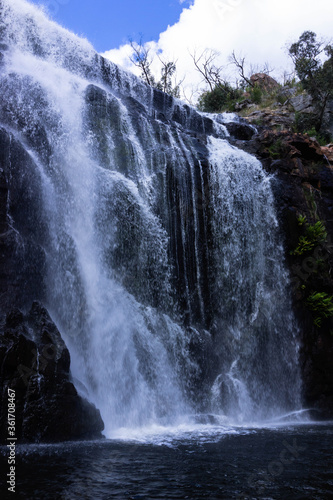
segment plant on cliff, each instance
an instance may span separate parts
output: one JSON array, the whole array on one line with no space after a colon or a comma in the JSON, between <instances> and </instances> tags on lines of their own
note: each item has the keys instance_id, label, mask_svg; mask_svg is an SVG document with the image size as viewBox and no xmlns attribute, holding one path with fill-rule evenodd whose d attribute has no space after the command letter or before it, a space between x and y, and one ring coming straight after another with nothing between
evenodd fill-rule
<instances>
[{"instance_id":1,"label":"plant on cliff","mask_svg":"<svg viewBox=\"0 0 333 500\"><path fill-rule=\"evenodd\" d=\"M284 150L284 146L283 142L281 138L280 138L276 140L268 147L268 151L271 158L274 159L280 158L283 154Z\"/></svg>"},{"instance_id":2,"label":"plant on cliff","mask_svg":"<svg viewBox=\"0 0 333 500\"><path fill-rule=\"evenodd\" d=\"M141 70L141 77L147 84L154 87L156 83L151 71L151 66L153 59L150 49L147 45L143 43L143 40L141 36L139 43L138 43L130 39L130 45L132 49L132 54L130 57L130 61L137 67Z\"/></svg>"},{"instance_id":3,"label":"plant on cliff","mask_svg":"<svg viewBox=\"0 0 333 500\"><path fill-rule=\"evenodd\" d=\"M318 221L312 225L304 221L306 221L305 217L299 216L298 221L299 225L305 226L304 234L299 237L298 244L295 250L291 252L292 255L296 255L300 256L307 252L311 251L314 247L320 243L325 241L327 237L327 234L325 226L322 221Z\"/></svg>"},{"instance_id":4,"label":"plant on cliff","mask_svg":"<svg viewBox=\"0 0 333 500\"><path fill-rule=\"evenodd\" d=\"M129 57L132 63L141 70L141 77L147 84L175 97L180 97L180 88L182 81L176 82L173 81L176 75L176 62L172 61L164 61L159 57L162 66L161 69L161 77L159 81L157 81L152 73L151 67L154 57L151 53L150 47L144 43L141 36L139 43L130 40L130 45L132 49L132 55Z\"/></svg>"},{"instance_id":5,"label":"plant on cliff","mask_svg":"<svg viewBox=\"0 0 333 500\"><path fill-rule=\"evenodd\" d=\"M226 82L221 82L213 88L213 90L204 92L199 98L198 103L198 109L205 112L220 112L232 106L232 102L236 100L240 95L240 91L236 89L232 88L230 84Z\"/></svg>"},{"instance_id":6,"label":"plant on cliff","mask_svg":"<svg viewBox=\"0 0 333 500\"><path fill-rule=\"evenodd\" d=\"M333 96L333 45L326 45L321 41L317 41L317 35L311 31L305 31L300 37L298 41L292 44L289 48L289 54L294 63L296 73L304 88L312 98L314 106L316 110L315 117L315 128L317 132L321 129L326 108L329 101ZM327 58L323 63L321 60L321 56L323 52L326 54Z\"/></svg>"},{"instance_id":7,"label":"plant on cliff","mask_svg":"<svg viewBox=\"0 0 333 500\"><path fill-rule=\"evenodd\" d=\"M314 314L315 318L314 319L314 323L317 327L321 327L324 319L328 318L333 316L333 295L329 296L326 292L313 292L307 299L307 304L309 308Z\"/></svg>"},{"instance_id":8,"label":"plant on cliff","mask_svg":"<svg viewBox=\"0 0 333 500\"><path fill-rule=\"evenodd\" d=\"M306 130L302 133L309 135L309 137L314 137L321 146L325 146L327 143L326 137L317 132L315 128L313 127L308 130Z\"/></svg>"},{"instance_id":9,"label":"plant on cliff","mask_svg":"<svg viewBox=\"0 0 333 500\"><path fill-rule=\"evenodd\" d=\"M212 50L206 49L199 54L195 50L191 55L196 71L202 76L202 84L204 84L207 90L201 93L198 100L198 109L205 112L220 112L230 107L230 103L240 96L239 90L233 88L229 82L222 76L223 67L217 63L220 54Z\"/></svg>"},{"instance_id":10,"label":"plant on cliff","mask_svg":"<svg viewBox=\"0 0 333 500\"><path fill-rule=\"evenodd\" d=\"M260 104L262 100L262 91L258 85L255 85L252 89L250 93L251 99L252 102L256 104Z\"/></svg>"},{"instance_id":11,"label":"plant on cliff","mask_svg":"<svg viewBox=\"0 0 333 500\"><path fill-rule=\"evenodd\" d=\"M176 72L176 62L172 61L165 62L159 58L162 65L161 72L161 78L159 82L154 86L158 89L168 94L178 98L180 97L180 86L182 82L179 82L174 85L172 79Z\"/></svg>"}]
</instances>

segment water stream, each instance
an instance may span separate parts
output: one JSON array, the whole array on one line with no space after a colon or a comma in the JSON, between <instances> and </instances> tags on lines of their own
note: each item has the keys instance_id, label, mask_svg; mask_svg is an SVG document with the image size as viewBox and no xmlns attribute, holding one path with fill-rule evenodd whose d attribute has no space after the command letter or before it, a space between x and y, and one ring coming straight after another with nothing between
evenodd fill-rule
<instances>
[{"instance_id":1,"label":"water stream","mask_svg":"<svg viewBox=\"0 0 333 500\"><path fill-rule=\"evenodd\" d=\"M226 128L179 101L153 90L97 55L89 43L58 26L25 0L3 0L1 4L3 58L0 75L0 124L13 133L33 159L39 177L44 209L42 217L47 229L45 252L47 257L46 304L70 349L73 375L77 388L101 410L107 437L129 435L137 428L163 431L188 425L199 425L203 414L216 425L236 425L263 421L300 409L300 381L298 365L297 327L292 311L282 241L277 222L270 178L256 159L230 145Z\"/></svg>"}]
</instances>

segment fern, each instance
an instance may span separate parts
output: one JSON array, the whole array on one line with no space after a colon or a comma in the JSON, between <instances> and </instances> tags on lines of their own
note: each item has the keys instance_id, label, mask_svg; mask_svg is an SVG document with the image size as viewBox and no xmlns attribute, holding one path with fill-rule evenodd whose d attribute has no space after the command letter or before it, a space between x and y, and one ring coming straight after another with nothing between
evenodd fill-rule
<instances>
[{"instance_id":1,"label":"fern","mask_svg":"<svg viewBox=\"0 0 333 500\"><path fill-rule=\"evenodd\" d=\"M323 319L328 318L333 316L333 295L329 296L326 292L315 292L309 296L307 300L307 304L310 310L315 313L314 323L319 329L322 325Z\"/></svg>"}]
</instances>

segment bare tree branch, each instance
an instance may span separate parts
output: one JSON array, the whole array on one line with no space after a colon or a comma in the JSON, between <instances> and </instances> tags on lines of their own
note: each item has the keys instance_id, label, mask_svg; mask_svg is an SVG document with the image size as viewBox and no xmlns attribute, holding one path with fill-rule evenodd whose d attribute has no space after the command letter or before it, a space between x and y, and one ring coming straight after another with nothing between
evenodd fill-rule
<instances>
[{"instance_id":1,"label":"bare tree branch","mask_svg":"<svg viewBox=\"0 0 333 500\"><path fill-rule=\"evenodd\" d=\"M209 87L211 91L218 85L220 85L223 81L221 74L223 67L215 64L216 59L220 54L210 49L206 49L199 55L197 55L196 51L190 54L191 57L197 70L202 76L204 81Z\"/></svg>"},{"instance_id":2,"label":"bare tree branch","mask_svg":"<svg viewBox=\"0 0 333 500\"><path fill-rule=\"evenodd\" d=\"M130 39L130 45L133 51L133 55L130 58L131 62L137 67L141 69L141 75L148 85L153 86L155 85L155 81L150 69L153 59L150 55L150 51L149 47L145 46L143 43L143 38L141 35L139 43L135 42Z\"/></svg>"},{"instance_id":3,"label":"bare tree branch","mask_svg":"<svg viewBox=\"0 0 333 500\"><path fill-rule=\"evenodd\" d=\"M252 82L251 82L250 78L246 76L245 71L245 57L237 57L235 53L235 51L234 50L229 58L229 59L232 64L235 65L242 80L246 82L249 86L254 87L254 83Z\"/></svg>"},{"instance_id":4,"label":"bare tree branch","mask_svg":"<svg viewBox=\"0 0 333 500\"><path fill-rule=\"evenodd\" d=\"M151 66L154 58L151 54L150 47L143 43L143 38L141 34L139 43L138 43L129 38L129 42L132 49L132 54L130 57L130 61L141 70L141 78L149 85L175 97L180 97L180 89L185 77L181 80L177 82L176 77L176 61L164 61L157 53L157 56L162 66L161 71L161 79L157 82L151 70Z\"/></svg>"}]
</instances>

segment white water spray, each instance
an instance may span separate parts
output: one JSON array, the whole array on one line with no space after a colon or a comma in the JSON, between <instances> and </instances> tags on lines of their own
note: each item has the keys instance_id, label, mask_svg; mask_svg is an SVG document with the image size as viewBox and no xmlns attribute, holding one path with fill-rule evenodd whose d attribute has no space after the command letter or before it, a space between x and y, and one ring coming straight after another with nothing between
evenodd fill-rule
<instances>
[{"instance_id":1,"label":"white water spray","mask_svg":"<svg viewBox=\"0 0 333 500\"><path fill-rule=\"evenodd\" d=\"M208 165L203 166L192 135L185 128L205 127L209 119L180 103L154 92L134 77L101 60L89 44L51 22L39 10L23 0L3 0L3 10L5 51L0 84L2 96L1 122L16 133L42 169L45 214L49 235L46 251L48 259L47 304L71 351L73 376L85 385L89 397L101 411L109 437L120 427L150 426L157 422L172 424L201 407L240 422L264 418L299 407L299 381L294 319L292 315L270 181L257 160L227 144L224 126L217 124L211 130L221 138L208 138ZM205 368L200 360L208 338L217 357L214 380L205 382ZM209 294L214 300L210 333L206 331ZM163 101L163 113L157 109L156 99Z\"/></svg>"}]
</instances>

